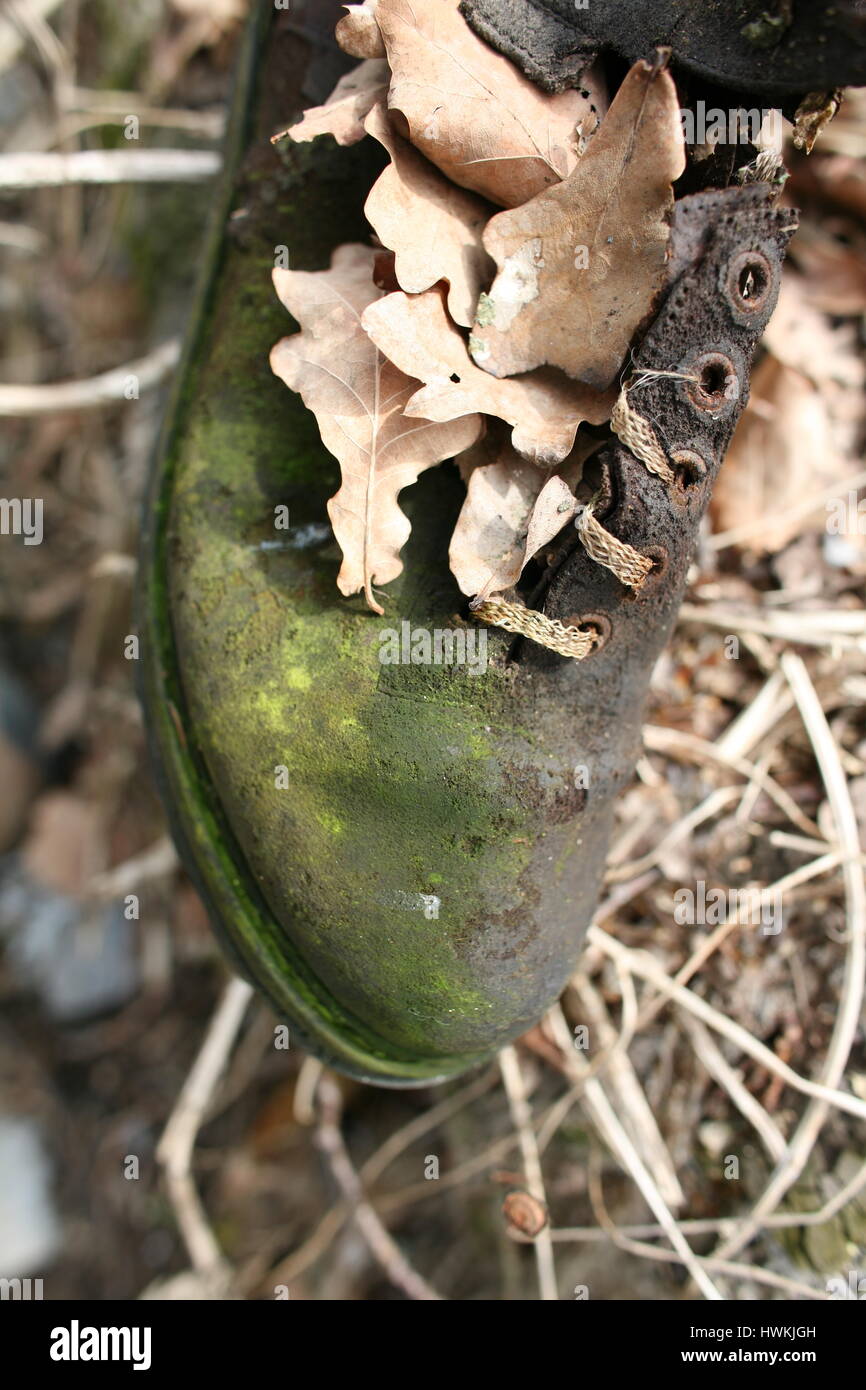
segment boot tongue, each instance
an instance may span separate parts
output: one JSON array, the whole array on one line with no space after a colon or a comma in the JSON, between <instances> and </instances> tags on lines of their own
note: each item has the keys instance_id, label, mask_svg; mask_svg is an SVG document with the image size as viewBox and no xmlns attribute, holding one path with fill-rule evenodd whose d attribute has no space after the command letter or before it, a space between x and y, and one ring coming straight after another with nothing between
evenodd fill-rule
<instances>
[{"instance_id":1,"label":"boot tongue","mask_svg":"<svg viewBox=\"0 0 866 1390\"><path fill-rule=\"evenodd\" d=\"M612 50L630 63L650 56L655 46L671 46L673 67L728 89L731 94L786 108L807 92L866 84L866 17L858 0L838 0L834 3L789 6L770 0L748 6L746 17L732 24L729 0L641 0L590 0L579 7L574 0L462 0L461 11L477 33L521 68L527 76L545 90L558 91L579 85L581 74L601 49Z\"/></svg>"}]
</instances>

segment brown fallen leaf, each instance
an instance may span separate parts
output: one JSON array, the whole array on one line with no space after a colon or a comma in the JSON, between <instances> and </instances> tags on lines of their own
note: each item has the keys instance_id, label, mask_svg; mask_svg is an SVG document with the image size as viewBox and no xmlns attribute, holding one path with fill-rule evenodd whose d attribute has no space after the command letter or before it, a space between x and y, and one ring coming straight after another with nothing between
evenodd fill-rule
<instances>
[{"instance_id":1,"label":"brown fallen leaf","mask_svg":"<svg viewBox=\"0 0 866 1390\"><path fill-rule=\"evenodd\" d=\"M460 588L465 595L486 597L510 587L517 581L524 566L527 528L533 506L545 483L545 473L516 452L501 431L491 429L483 440L461 455L457 461L467 485L467 494L449 546L449 564Z\"/></svg>"},{"instance_id":2,"label":"brown fallen leaf","mask_svg":"<svg viewBox=\"0 0 866 1390\"><path fill-rule=\"evenodd\" d=\"M520 207L494 216L483 240L500 269L489 294L481 298L470 348L475 361L496 377L510 376L547 364L561 368L574 379L605 389L616 376L637 330L648 317L665 279L674 182L683 172L685 161L677 91L669 73L640 60L630 69L590 147L567 178Z\"/></svg>"},{"instance_id":3,"label":"brown fallen leaf","mask_svg":"<svg viewBox=\"0 0 866 1390\"><path fill-rule=\"evenodd\" d=\"M519 72L518 68L475 35L459 12L459 0L378 0L376 16L393 73L388 104L406 119L410 141L456 183L473 190L500 206L515 207L566 176L577 162L580 143L592 136L606 105L599 78L587 79L588 86L556 95L544 94Z\"/></svg>"},{"instance_id":4,"label":"brown fallen leaf","mask_svg":"<svg viewBox=\"0 0 866 1390\"><path fill-rule=\"evenodd\" d=\"M817 161L811 160L795 168L785 190L793 205L800 206L810 201L822 204L866 220L866 163L861 155L841 154L835 155L822 155ZM858 149L866 151L866 140L862 135L857 142Z\"/></svg>"},{"instance_id":5,"label":"brown fallen leaf","mask_svg":"<svg viewBox=\"0 0 866 1390\"><path fill-rule=\"evenodd\" d=\"M574 472L578 477L581 469L577 464L575 469L568 473L568 480L562 471L549 477L538 495L529 518L526 535L525 563L550 543L573 517L577 508L573 487L575 481Z\"/></svg>"},{"instance_id":6,"label":"brown fallen leaf","mask_svg":"<svg viewBox=\"0 0 866 1390\"><path fill-rule=\"evenodd\" d=\"M866 153L866 92L860 87L852 87L845 90L844 100L836 111L830 124L825 126L820 133L820 143L818 151L823 165L830 164L829 155L839 155L861 161ZM810 161L810 166L814 168L817 161Z\"/></svg>"},{"instance_id":7,"label":"brown fallen leaf","mask_svg":"<svg viewBox=\"0 0 866 1390\"><path fill-rule=\"evenodd\" d=\"M617 390L601 393L547 369L522 377L500 379L490 376L471 362L463 335L449 320L440 289L436 288L419 295L390 294L369 307L363 315L364 327L388 359L425 384L406 405L406 415L444 423L473 412L495 416L513 426L512 443L520 454L538 464L553 466L562 462L573 448L578 427L583 422L598 425L609 420Z\"/></svg>"},{"instance_id":8,"label":"brown fallen leaf","mask_svg":"<svg viewBox=\"0 0 866 1390\"><path fill-rule=\"evenodd\" d=\"M346 52L358 58L373 59L384 58L386 54L384 43L376 21L377 0L365 0L360 4L348 4L343 7L349 12L336 24L335 35L339 46Z\"/></svg>"},{"instance_id":9,"label":"brown fallen leaf","mask_svg":"<svg viewBox=\"0 0 866 1390\"><path fill-rule=\"evenodd\" d=\"M803 531L824 527L827 513L820 490L850 474L851 462L840 459L833 445L832 423L822 393L800 373L768 356L759 364L752 381L750 402L738 425L724 465L717 480L711 506L715 532L725 531L762 518L762 527L751 534L744 546L756 554L775 554ZM813 518L785 517L781 514L797 507L809 494L817 494Z\"/></svg>"},{"instance_id":10,"label":"brown fallen leaf","mask_svg":"<svg viewBox=\"0 0 866 1390\"><path fill-rule=\"evenodd\" d=\"M795 113L792 139L795 148L805 150L806 154L811 154L816 142L821 134L837 114L842 103L844 92L840 89L829 92L810 92L802 99Z\"/></svg>"},{"instance_id":11,"label":"brown fallen leaf","mask_svg":"<svg viewBox=\"0 0 866 1390\"><path fill-rule=\"evenodd\" d=\"M398 493L429 467L464 450L478 438L484 423L477 414L445 425L403 419L404 406L419 385L382 356L362 328L361 313L381 294L372 281L376 252L366 246L348 245L335 250L330 270L319 272L273 270L273 284L283 304L301 325L302 332L279 342L271 352L271 369L292 389L298 391L317 419L324 445L340 462L343 484L328 504L329 516L344 558L337 581L340 591L347 596L363 590L371 610L384 612L373 596L373 583L387 584L403 571L399 553L409 536L410 523L398 505Z\"/></svg>"},{"instance_id":12,"label":"brown fallen leaf","mask_svg":"<svg viewBox=\"0 0 866 1390\"><path fill-rule=\"evenodd\" d=\"M805 278L808 297L815 307L832 315L859 317L866 312L866 264L864 260L864 237L852 223L843 227L852 239L848 243L832 235L826 228L807 221L795 239L791 251L792 256Z\"/></svg>"},{"instance_id":13,"label":"brown fallen leaf","mask_svg":"<svg viewBox=\"0 0 866 1390\"><path fill-rule=\"evenodd\" d=\"M866 424L866 370L859 344L859 325L848 320L833 326L827 315L816 309L810 299L811 283L786 264L777 306L764 334L763 344L777 361L802 374L818 388L831 425L832 437L829 447L829 458L839 461L841 480L848 476L862 450L863 429Z\"/></svg>"},{"instance_id":14,"label":"brown fallen leaf","mask_svg":"<svg viewBox=\"0 0 866 1390\"><path fill-rule=\"evenodd\" d=\"M389 69L386 61L378 59L368 59L342 77L331 95L323 105L307 110L300 121L284 132L295 142L306 142L324 134L331 134L340 146L348 146L359 142L366 133L364 122L369 112L376 103L383 100L388 91Z\"/></svg>"},{"instance_id":15,"label":"brown fallen leaf","mask_svg":"<svg viewBox=\"0 0 866 1390\"><path fill-rule=\"evenodd\" d=\"M462 592L469 597L488 598L513 586L534 554L558 535L575 511L575 497L561 475L549 476L516 453L501 431L494 429L457 460L467 484L467 495L449 547L449 564Z\"/></svg>"},{"instance_id":16,"label":"brown fallen leaf","mask_svg":"<svg viewBox=\"0 0 866 1390\"><path fill-rule=\"evenodd\" d=\"M465 326L472 324L480 293L493 274L493 265L482 244L482 231L491 214L490 205L446 179L435 166L392 130L383 102L377 103L366 119L366 130L388 151L392 161L377 180L365 204L365 214L383 245L396 253L395 270L399 287L412 294L421 292L444 280L449 284L448 306L452 319Z\"/></svg>"},{"instance_id":17,"label":"brown fallen leaf","mask_svg":"<svg viewBox=\"0 0 866 1390\"><path fill-rule=\"evenodd\" d=\"M857 325L848 322L832 327L826 314L815 308L811 300L811 287L809 281L786 263L784 268L777 305L764 333L762 343L778 361L802 373L818 385L832 380L846 387L862 390L866 374L857 341Z\"/></svg>"}]
</instances>

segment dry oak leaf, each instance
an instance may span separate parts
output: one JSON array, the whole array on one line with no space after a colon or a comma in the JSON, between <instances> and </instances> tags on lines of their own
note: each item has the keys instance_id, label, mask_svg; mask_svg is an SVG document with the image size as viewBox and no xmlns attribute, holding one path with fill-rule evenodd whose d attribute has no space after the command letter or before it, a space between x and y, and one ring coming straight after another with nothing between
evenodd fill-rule
<instances>
[{"instance_id":1,"label":"dry oak leaf","mask_svg":"<svg viewBox=\"0 0 866 1390\"><path fill-rule=\"evenodd\" d=\"M449 546L449 564L461 590L467 597L485 597L511 587L519 577L525 564L526 532L533 505L545 483L545 473L518 454L509 443L491 430L484 439L463 454L457 462L467 483L467 494Z\"/></svg>"},{"instance_id":2,"label":"dry oak leaf","mask_svg":"<svg viewBox=\"0 0 866 1390\"><path fill-rule=\"evenodd\" d=\"M294 142L306 142L324 134L331 134L340 146L348 146L359 142L366 134L364 121L375 104L384 99L388 89L389 73L388 65L384 60L370 59L359 64L341 78L331 95L323 105L306 110L300 121L285 132Z\"/></svg>"},{"instance_id":3,"label":"dry oak leaf","mask_svg":"<svg viewBox=\"0 0 866 1390\"><path fill-rule=\"evenodd\" d=\"M717 481L711 505L715 532L726 531L764 518L764 524L751 532L743 547L758 554L775 554L801 533L825 527L827 514L820 489L837 483L841 490L855 466L834 448L831 419L822 393L803 375L767 355L754 373L749 403L737 427L724 466ZM812 519L796 513L797 507L809 494L818 494Z\"/></svg>"},{"instance_id":4,"label":"dry oak leaf","mask_svg":"<svg viewBox=\"0 0 866 1390\"><path fill-rule=\"evenodd\" d=\"M491 280L494 267L482 243L482 233L491 213L490 206L475 195L451 183L407 141L393 132L383 103L378 103L366 118L366 129L391 155L391 163L380 176L365 203L365 214L383 245L395 253L395 271L399 287L410 293L421 293L440 281L448 282L448 306L452 319L466 327L472 324L481 289Z\"/></svg>"},{"instance_id":5,"label":"dry oak leaf","mask_svg":"<svg viewBox=\"0 0 866 1390\"><path fill-rule=\"evenodd\" d=\"M384 58L386 54L384 43L376 21L377 0L365 0L360 4L348 4L343 7L348 11L347 15L340 19L336 26L335 35L337 42L344 51L358 58L373 59Z\"/></svg>"},{"instance_id":6,"label":"dry oak leaf","mask_svg":"<svg viewBox=\"0 0 866 1390\"><path fill-rule=\"evenodd\" d=\"M831 315L858 317L866 312L866 268L862 235L849 244L840 240L812 222L807 221L795 240L791 253L803 275L808 297L815 307Z\"/></svg>"},{"instance_id":7,"label":"dry oak leaf","mask_svg":"<svg viewBox=\"0 0 866 1390\"><path fill-rule=\"evenodd\" d=\"M605 394L569 380L554 370L543 370L522 378L496 379L473 364L462 334L449 320L440 289L436 288L419 295L389 294L364 312L364 327L387 358L408 375L426 383L407 403L405 415L444 423L473 412L495 416L512 425L512 445L522 456L547 467L559 464L571 452L580 423L603 424L609 419L616 396L615 388Z\"/></svg>"},{"instance_id":8,"label":"dry oak leaf","mask_svg":"<svg viewBox=\"0 0 866 1390\"><path fill-rule=\"evenodd\" d=\"M490 430L485 438L456 460L467 483L467 495L449 546L449 566L465 596L485 598L514 586L532 556L557 536L573 514L577 503L567 483L559 474L549 476L520 456L496 430Z\"/></svg>"},{"instance_id":9,"label":"dry oak leaf","mask_svg":"<svg viewBox=\"0 0 866 1390\"><path fill-rule=\"evenodd\" d=\"M764 332L762 343L779 362L800 372L819 386L833 382L857 392L862 392L866 370L859 350L857 326L850 322L832 326L828 316L815 308L810 299L811 287L808 279L786 264L783 271L777 306Z\"/></svg>"},{"instance_id":10,"label":"dry oak leaf","mask_svg":"<svg viewBox=\"0 0 866 1390\"><path fill-rule=\"evenodd\" d=\"M360 319L365 308L380 296L372 280L376 251L362 245L348 245L335 250L329 270L314 273L274 269L273 280L279 299L300 324L303 331L278 343L270 353L271 370L302 397L306 406L315 413L324 445L340 462L343 486L328 504L329 517L344 558L336 583L346 597L363 590L373 612L384 612L373 595L373 583L384 584L397 577L403 568L399 553L409 536L411 525L397 503L398 494L428 468L464 450L476 440L484 425L478 414L444 425L404 419L402 410L419 385L385 359L365 333Z\"/></svg>"},{"instance_id":11,"label":"dry oak leaf","mask_svg":"<svg viewBox=\"0 0 866 1390\"><path fill-rule=\"evenodd\" d=\"M524 565L534 556L558 536L563 527L574 517L578 505L572 489L571 475L566 464L564 468L569 480L559 472L548 478L535 501L527 527ZM579 477L580 469L579 464L576 471Z\"/></svg>"},{"instance_id":12,"label":"dry oak leaf","mask_svg":"<svg viewBox=\"0 0 866 1390\"><path fill-rule=\"evenodd\" d=\"M455 183L473 190L500 206L515 207L566 176L577 162L582 143L592 135L606 106L600 82L587 76L587 87L552 95L541 92L517 68L472 32L459 11L459 0L378 0L376 16L393 73L388 104L405 118L411 141Z\"/></svg>"},{"instance_id":13,"label":"dry oak leaf","mask_svg":"<svg viewBox=\"0 0 866 1390\"><path fill-rule=\"evenodd\" d=\"M603 389L613 382L638 328L648 317L665 279L673 196L672 185L686 166L676 87L669 73L640 60L630 69L597 134L575 168L563 182L539 194L524 206L494 216L483 239L499 270L489 294L481 298L471 348L475 361L495 377L510 376L545 364L557 366L573 378Z\"/></svg>"}]
</instances>

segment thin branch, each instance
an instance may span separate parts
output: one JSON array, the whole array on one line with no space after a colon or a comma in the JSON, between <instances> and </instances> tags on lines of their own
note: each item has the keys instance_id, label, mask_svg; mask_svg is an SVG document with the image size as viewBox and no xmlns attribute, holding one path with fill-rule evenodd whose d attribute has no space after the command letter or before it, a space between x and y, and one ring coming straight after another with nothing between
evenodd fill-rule
<instances>
[{"instance_id":1,"label":"thin branch","mask_svg":"<svg viewBox=\"0 0 866 1390\"><path fill-rule=\"evenodd\" d=\"M809 495L795 505L774 514L773 522L785 526L788 522L807 519L830 500L838 495L840 485L839 481ZM721 550L766 533L767 523L763 513L745 523L708 537L706 541L707 548L714 551ZM862 471L843 481L847 489L856 491L866 485L866 471Z\"/></svg>"},{"instance_id":2,"label":"thin branch","mask_svg":"<svg viewBox=\"0 0 866 1390\"><path fill-rule=\"evenodd\" d=\"M176 368L180 359L181 346L179 339L170 339L144 357L91 378L70 382L35 385L0 385L0 417L26 418L70 411L87 410L136 398L139 393L149 391L163 382Z\"/></svg>"},{"instance_id":3,"label":"thin branch","mask_svg":"<svg viewBox=\"0 0 866 1390\"><path fill-rule=\"evenodd\" d=\"M685 986L736 929L750 924L742 919L756 915L766 905L772 905L780 896L813 879L839 867L844 857L840 852L834 851L794 870L760 891L750 900L741 901L733 915L718 925L699 945L673 978L675 984ZM665 1006L667 1000L664 994L658 994L643 1005L636 1026L642 1030Z\"/></svg>"},{"instance_id":4,"label":"thin branch","mask_svg":"<svg viewBox=\"0 0 866 1390\"><path fill-rule=\"evenodd\" d=\"M499 1063L513 1124L518 1134L528 1192L548 1209L540 1158L535 1133L532 1127L532 1116L526 1093L519 1057L514 1047L508 1046L499 1053ZM541 1301L558 1301L558 1294L553 1249L548 1222L533 1241L535 1253Z\"/></svg>"},{"instance_id":5,"label":"thin branch","mask_svg":"<svg viewBox=\"0 0 866 1390\"><path fill-rule=\"evenodd\" d=\"M654 867L667 851L689 837L698 826L709 820L741 797L742 790L741 786L727 786L716 790L674 824L657 843L654 848L638 859L622 865L617 865L609 870L606 876L606 882L619 882L642 874Z\"/></svg>"},{"instance_id":6,"label":"thin branch","mask_svg":"<svg viewBox=\"0 0 866 1390\"><path fill-rule=\"evenodd\" d=\"M728 1063L706 1027L684 1010L681 1016L682 1024L689 1036L696 1055L710 1076L726 1091L734 1105L756 1130L773 1161L779 1162L787 1153L787 1144L783 1134L761 1104L747 1089L738 1075Z\"/></svg>"},{"instance_id":7,"label":"thin branch","mask_svg":"<svg viewBox=\"0 0 866 1390\"><path fill-rule=\"evenodd\" d=\"M485 1073L429 1109L421 1113L392 1133L379 1149L370 1156L360 1170L365 1186L372 1186L397 1157L418 1139L440 1126L475 1100L487 1093L498 1080L496 1070L492 1068Z\"/></svg>"},{"instance_id":8,"label":"thin branch","mask_svg":"<svg viewBox=\"0 0 866 1390\"><path fill-rule=\"evenodd\" d=\"M13 190L66 186L72 184L106 184L166 182L197 182L213 178L221 169L221 156L214 151L157 149L88 150L65 152L17 152L0 154L0 189Z\"/></svg>"},{"instance_id":9,"label":"thin branch","mask_svg":"<svg viewBox=\"0 0 866 1390\"><path fill-rule=\"evenodd\" d=\"M793 705L793 700L780 671L773 671L755 697L727 727L714 745L719 756L734 759L743 757L754 749L779 720Z\"/></svg>"},{"instance_id":10,"label":"thin branch","mask_svg":"<svg viewBox=\"0 0 866 1390\"><path fill-rule=\"evenodd\" d=\"M194 1268L217 1285L227 1282L228 1266L209 1224L192 1175L192 1159L196 1137L208 1111L253 991L245 981L233 978L227 987L213 1015L203 1043L167 1123L157 1149L157 1160L164 1169L168 1194Z\"/></svg>"},{"instance_id":11,"label":"thin branch","mask_svg":"<svg viewBox=\"0 0 866 1390\"><path fill-rule=\"evenodd\" d=\"M742 608L684 603L680 611L680 621L718 628L726 632L756 633L800 645L835 648L863 652L866 648L866 612L862 609L825 609L784 613L765 608Z\"/></svg>"},{"instance_id":12,"label":"thin branch","mask_svg":"<svg viewBox=\"0 0 866 1390\"><path fill-rule=\"evenodd\" d=\"M717 1273L777 1288L791 1295L817 1301L826 1301L826 1294L785 1276L753 1266L735 1263L716 1257L699 1257L700 1267ZM589 1177L589 1190L594 1212L601 1226L612 1242L624 1251L646 1259L668 1262L685 1263L679 1254L631 1239L613 1222L606 1210L599 1175L591 1167Z\"/></svg>"},{"instance_id":13,"label":"thin branch","mask_svg":"<svg viewBox=\"0 0 866 1390\"><path fill-rule=\"evenodd\" d=\"M179 861L173 841L167 836L163 836L146 850L106 871L92 877L87 886L87 895L101 901L109 901L115 898L122 898L134 892L141 884L171 875L178 867Z\"/></svg>"},{"instance_id":14,"label":"thin branch","mask_svg":"<svg viewBox=\"0 0 866 1390\"><path fill-rule=\"evenodd\" d=\"M226 122L224 109L220 107L204 110L187 110L154 107L144 93L73 87L68 94L60 120L62 135L74 134L93 125L120 124L133 114L142 126L158 126L182 130L207 139L219 139L223 135Z\"/></svg>"},{"instance_id":15,"label":"thin branch","mask_svg":"<svg viewBox=\"0 0 866 1390\"><path fill-rule=\"evenodd\" d=\"M324 1072L319 1082L318 1093L320 1118L316 1142L328 1160L333 1176L345 1200L349 1204L353 1219L372 1254L391 1283L414 1301L441 1301L441 1297L410 1265L365 1196L362 1184L349 1156L340 1127L342 1103L339 1087L329 1073Z\"/></svg>"},{"instance_id":16,"label":"thin branch","mask_svg":"<svg viewBox=\"0 0 866 1390\"><path fill-rule=\"evenodd\" d=\"M0 9L0 72L4 71L15 62L27 41L28 35L18 24L12 21L17 17L11 6L7 7L5 13ZM60 4L60 0L28 0L31 18L35 20L45 20Z\"/></svg>"},{"instance_id":17,"label":"thin branch","mask_svg":"<svg viewBox=\"0 0 866 1390\"><path fill-rule=\"evenodd\" d=\"M314 1124L316 1117L315 1103L317 1090L325 1067L317 1058L308 1055L304 1059L296 1082L293 1105L293 1114L297 1123L306 1127ZM284 1280L276 1282L289 1282Z\"/></svg>"},{"instance_id":18,"label":"thin branch","mask_svg":"<svg viewBox=\"0 0 866 1390\"><path fill-rule=\"evenodd\" d=\"M674 1208L682 1206L686 1200L671 1157L626 1050L630 1039L625 1029L620 1045L603 999L584 974L579 973L571 979L571 988L579 997L586 1017L595 1029L601 1046L610 1050L606 1070L611 1090L615 1091L619 1110L625 1127L668 1205ZM632 980L618 961L624 979Z\"/></svg>"},{"instance_id":19,"label":"thin branch","mask_svg":"<svg viewBox=\"0 0 866 1390\"><path fill-rule=\"evenodd\" d=\"M866 1186L866 1163L842 1188L818 1210L806 1212L790 1212L768 1215L763 1222L763 1228L777 1230L819 1226L827 1223L843 1210ZM732 1234L737 1228L737 1218L713 1218L687 1219L678 1222L683 1234ZM609 1238L608 1232L596 1226L586 1227L552 1228L553 1241L600 1242ZM619 1227L620 1234L644 1238L664 1236L665 1231L662 1226L652 1223Z\"/></svg>"},{"instance_id":20,"label":"thin branch","mask_svg":"<svg viewBox=\"0 0 866 1390\"><path fill-rule=\"evenodd\" d=\"M5 221L0 221L0 245L31 255L40 255L45 251L47 240L44 234L40 231L22 224Z\"/></svg>"},{"instance_id":21,"label":"thin branch","mask_svg":"<svg viewBox=\"0 0 866 1390\"><path fill-rule=\"evenodd\" d=\"M492 1068L485 1075L447 1097L437 1105L419 1115L389 1136L379 1149L366 1160L359 1173L364 1188L368 1190L409 1145L438 1127L498 1082L498 1072ZM273 1284L289 1284L325 1253L351 1212L346 1201L340 1201L329 1209L309 1237L279 1263L268 1278ZM441 1185L441 1183L425 1183L425 1193ZM381 1210L381 1202L374 1200L376 1206Z\"/></svg>"},{"instance_id":22,"label":"thin branch","mask_svg":"<svg viewBox=\"0 0 866 1390\"><path fill-rule=\"evenodd\" d=\"M390 1194L376 1196L376 1209L384 1214L401 1209L410 1204L441 1196L444 1192L460 1187L484 1173L495 1164L500 1163L520 1144L517 1134L513 1132L491 1144L483 1151L451 1169L436 1181L423 1181L411 1184Z\"/></svg>"},{"instance_id":23,"label":"thin branch","mask_svg":"<svg viewBox=\"0 0 866 1390\"><path fill-rule=\"evenodd\" d=\"M675 758L679 756L690 760L735 770L755 784L770 797L789 819L808 835L820 835L820 828L804 814L790 795L774 778L748 759L728 754L709 741L673 728L645 725L642 732L644 746L651 750Z\"/></svg>"},{"instance_id":24,"label":"thin branch","mask_svg":"<svg viewBox=\"0 0 866 1390\"><path fill-rule=\"evenodd\" d=\"M599 1133L625 1169L632 1177L652 1212L663 1227L672 1247L682 1258L697 1286L706 1298L713 1301L721 1301L722 1295L700 1264L684 1237L656 1185L615 1114L599 1081L591 1078L586 1083L583 1104ZM576 1082L583 1080L588 1065L574 1050L567 1024L559 1006L555 1006L547 1015L554 1037L562 1052L565 1064Z\"/></svg>"}]
</instances>

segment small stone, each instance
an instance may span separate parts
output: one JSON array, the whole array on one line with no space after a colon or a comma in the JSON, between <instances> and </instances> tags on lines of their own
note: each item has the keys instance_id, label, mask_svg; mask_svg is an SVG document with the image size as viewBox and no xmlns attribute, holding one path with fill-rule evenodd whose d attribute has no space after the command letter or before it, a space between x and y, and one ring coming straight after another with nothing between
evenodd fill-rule
<instances>
[{"instance_id":1,"label":"small stone","mask_svg":"<svg viewBox=\"0 0 866 1390\"><path fill-rule=\"evenodd\" d=\"M50 1167L38 1126L28 1117L8 1116L0 1119L0 1279L42 1277L57 1253L61 1243L60 1223L52 1197Z\"/></svg>"},{"instance_id":2,"label":"small stone","mask_svg":"<svg viewBox=\"0 0 866 1390\"><path fill-rule=\"evenodd\" d=\"M8 937L8 958L18 978L38 994L47 1013L62 1024L81 1023L124 1006L138 990L140 982L135 922L126 918L122 901L91 910L72 897L48 890L20 870L9 872L0 892L0 937Z\"/></svg>"}]
</instances>

